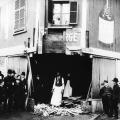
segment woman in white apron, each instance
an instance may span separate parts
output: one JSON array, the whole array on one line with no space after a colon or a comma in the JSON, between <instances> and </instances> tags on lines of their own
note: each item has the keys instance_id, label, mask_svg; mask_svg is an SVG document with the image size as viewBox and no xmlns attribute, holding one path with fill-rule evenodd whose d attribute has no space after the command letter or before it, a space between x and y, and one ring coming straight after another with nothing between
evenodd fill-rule
<instances>
[{"instance_id":1,"label":"woman in white apron","mask_svg":"<svg viewBox=\"0 0 120 120\"><path fill-rule=\"evenodd\" d=\"M53 92L51 100L51 105L56 106L60 106L62 102L62 96L64 89L64 82L63 77L60 76L60 73L57 73L57 75L54 80L53 89L52 90Z\"/></svg>"}]
</instances>

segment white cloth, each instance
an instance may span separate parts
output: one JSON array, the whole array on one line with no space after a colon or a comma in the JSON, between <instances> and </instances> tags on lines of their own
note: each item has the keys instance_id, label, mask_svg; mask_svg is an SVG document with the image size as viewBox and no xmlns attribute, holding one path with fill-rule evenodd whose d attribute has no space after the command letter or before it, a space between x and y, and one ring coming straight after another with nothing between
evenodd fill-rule
<instances>
[{"instance_id":1,"label":"white cloth","mask_svg":"<svg viewBox=\"0 0 120 120\"><path fill-rule=\"evenodd\" d=\"M70 80L67 80L67 81L64 91L63 97L68 97L72 96L72 87L70 85Z\"/></svg>"},{"instance_id":2,"label":"white cloth","mask_svg":"<svg viewBox=\"0 0 120 120\"><path fill-rule=\"evenodd\" d=\"M53 89L53 94L51 100L51 105L57 106L61 105L62 99L62 95L64 88L64 81L62 77L62 86L57 86L55 85L56 81L56 79L54 80Z\"/></svg>"}]
</instances>

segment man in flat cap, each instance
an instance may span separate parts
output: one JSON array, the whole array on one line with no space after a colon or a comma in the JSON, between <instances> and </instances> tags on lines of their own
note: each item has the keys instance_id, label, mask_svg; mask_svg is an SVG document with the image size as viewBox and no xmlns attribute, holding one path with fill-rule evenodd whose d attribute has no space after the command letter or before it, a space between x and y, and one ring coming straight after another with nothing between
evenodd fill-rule
<instances>
[{"instance_id":1,"label":"man in flat cap","mask_svg":"<svg viewBox=\"0 0 120 120\"><path fill-rule=\"evenodd\" d=\"M120 89L118 83L118 78L114 78L112 81L114 82L113 91L113 108L114 116L117 120L118 118L118 104L120 93Z\"/></svg>"},{"instance_id":2,"label":"man in flat cap","mask_svg":"<svg viewBox=\"0 0 120 120\"><path fill-rule=\"evenodd\" d=\"M100 90L100 95L102 99L103 109L105 114L106 114L110 117L112 117L112 111L113 113L112 106L112 92L113 92L111 87L108 85L108 81L106 80L104 80L103 86Z\"/></svg>"}]
</instances>

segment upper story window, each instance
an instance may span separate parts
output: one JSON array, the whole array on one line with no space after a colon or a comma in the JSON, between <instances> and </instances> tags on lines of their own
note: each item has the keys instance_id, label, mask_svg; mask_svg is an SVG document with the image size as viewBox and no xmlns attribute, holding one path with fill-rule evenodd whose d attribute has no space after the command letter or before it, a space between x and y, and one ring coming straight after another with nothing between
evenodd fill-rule
<instances>
[{"instance_id":1,"label":"upper story window","mask_svg":"<svg viewBox=\"0 0 120 120\"><path fill-rule=\"evenodd\" d=\"M25 25L26 19L26 0L15 0L15 27L14 25L15 34L17 32L21 32L25 31L25 27L26 23Z\"/></svg>"},{"instance_id":2,"label":"upper story window","mask_svg":"<svg viewBox=\"0 0 120 120\"><path fill-rule=\"evenodd\" d=\"M77 19L78 15L77 17L78 11L78 7L76 6L78 6L76 1L72 2L66 1L51 1L50 3L49 1L48 16L48 22L52 24L53 25L64 25L77 24Z\"/></svg>"}]
</instances>

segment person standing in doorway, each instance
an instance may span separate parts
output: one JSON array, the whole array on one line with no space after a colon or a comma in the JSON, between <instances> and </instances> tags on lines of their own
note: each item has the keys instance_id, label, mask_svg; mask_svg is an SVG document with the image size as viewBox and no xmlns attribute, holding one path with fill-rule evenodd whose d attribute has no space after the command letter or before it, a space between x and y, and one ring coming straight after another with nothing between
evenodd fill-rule
<instances>
[{"instance_id":1,"label":"person standing in doorway","mask_svg":"<svg viewBox=\"0 0 120 120\"><path fill-rule=\"evenodd\" d=\"M52 92L53 92L51 100L51 105L54 106L60 106L62 102L62 96L64 89L64 82L63 78L60 74L59 72L58 72L54 80L54 82Z\"/></svg>"},{"instance_id":2,"label":"person standing in doorway","mask_svg":"<svg viewBox=\"0 0 120 120\"><path fill-rule=\"evenodd\" d=\"M113 80L114 84L113 89L113 110L114 116L117 120L118 118L118 104L120 93L120 88L118 84L118 78L114 78Z\"/></svg>"},{"instance_id":3,"label":"person standing in doorway","mask_svg":"<svg viewBox=\"0 0 120 120\"><path fill-rule=\"evenodd\" d=\"M100 95L102 99L103 107L104 113L108 115L110 117L112 117L113 112L112 114L113 110L112 112L112 95L113 91L111 87L108 85L108 81L106 80L105 79L103 84L105 85L100 89Z\"/></svg>"},{"instance_id":4,"label":"person standing in doorway","mask_svg":"<svg viewBox=\"0 0 120 120\"><path fill-rule=\"evenodd\" d=\"M69 72L67 75L67 81L64 91L63 97L71 97L72 96L72 92L71 81L71 77Z\"/></svg>"},{"instance_id":5,"label":"person standing in doorway","mask_svg":"<svg viewBox=\"0 0 120 120\"><path fill-rule=\"evenodd\" d=\"M35 103L36 105L42 101L41 98L42 100L42 96L43 92L41 88L42 84L41 81L40 76L41 75L37 74L35 79L34 80L33 85L34 83L34 95Z\"/></svg>"}]
</instances>

